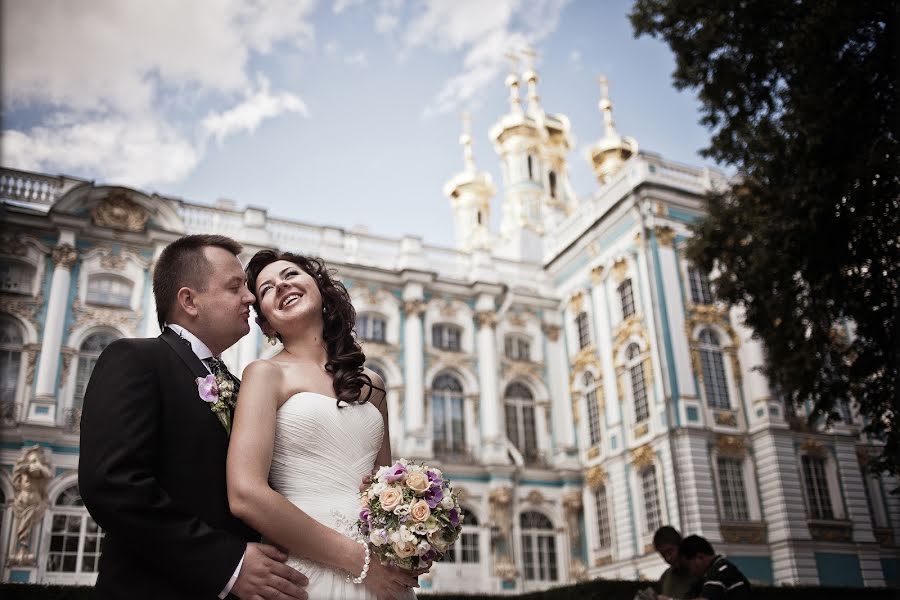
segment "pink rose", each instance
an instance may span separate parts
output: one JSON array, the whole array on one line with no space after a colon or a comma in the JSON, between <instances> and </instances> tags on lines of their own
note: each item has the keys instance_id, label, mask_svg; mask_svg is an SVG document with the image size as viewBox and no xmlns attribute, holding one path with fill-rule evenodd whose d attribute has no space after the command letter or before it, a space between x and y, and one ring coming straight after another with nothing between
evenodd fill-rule
<instances>
[{"instance_id":1,"label":"pink rose","mask_svg":"<svg viewBox=\"0 0 900 600\"><path fill-rule=\"evenodd\" d=\"M204 401L208 403L214 403L218 401L218 388L215 377L214 375L210 374L204 378L198 377L196 380L198 387L199 397Z\"/></svg>"},{"instance_id":2,"label":"pink rose","mask_svg":"<svg viewBox=\"0 0 900 600\"><path fill-rule=\"evenodd\" d=\"M408 541L404 542L397 542L393 544L393 547L395 552L399 558L405 558L416 554L417 546L413 541Z\"/></svg>"},{"instance_id":3,"label":"pink rose","mask_svg":"<svg viewBox=\"0 0 900 600\"><path fill-rule=\"evenodd\" d=\"M426 475L420 472L409 473L406 479L406 484L417 496L421 496L429 489L431 484Z\"/></svg>"},{"instance_id":4,"label":"pink rose","mask_svg":"<svg viewBox=\"0 0 900 600\"><path fill-rule=\"evenodd\" d=\"M431 510L427 503L423 500L419 500L413 504L410 511L410 515L415 521L422 522L426 521L431 514Z\"/></svg>"},{"instance_id":5,"label":"pink rose","mask_svg":"<svg viewBox=\"0 0 900 600\"><path fill-rule=\"evenodd\" d=\"M391 512L402 502L402 494L397 488L389 487L387 489L383 490L379 496L379 500L382 507L386 512Z\"/></svg>"}]
</instances>

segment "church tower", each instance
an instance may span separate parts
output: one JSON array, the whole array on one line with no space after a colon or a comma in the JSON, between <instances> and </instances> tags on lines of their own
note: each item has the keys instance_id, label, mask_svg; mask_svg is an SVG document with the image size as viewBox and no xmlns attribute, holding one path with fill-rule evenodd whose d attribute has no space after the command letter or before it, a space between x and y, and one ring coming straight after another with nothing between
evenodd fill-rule
<instances>
[{"instance_id":1,"label":"church tower","mask_svg":"<svg viewBox=\"0 0 900 600\"><path fill-rule=\"evenodd\" d=\"M457 174L444 185L443 193L450 199L454 215L455 240L457 249L467 251L478 249L489 249L491 240L490 233L490 201L497 191L489 173L477 170L473 160L471 129L471 119L468 113L463 114L463 132L460 138L460 143L463 147L464 159L464 170Z\"/></svg>"},{"instance_id":2,"label":"church tower","mask_svg":"<svg viewBox=\"0 0 900 600\"><path fill-rule=\"evenodd\" d=\"M575 205L576 197L569 180L566 156L574 144L569 121L565 116L548 114L542 108L537 90L538 76L533 64L534 52L529 49L520 54L527 59L527 67L520 77L518 70L519 55L511 54L512 69L505 82L509 90L509 111L498 120L490 130L490 136L502 163L504 191L502 207L501 239L497 249L499 254L514 259L540 262L542 255L542 236L570 212ZM523 81L527 87L527 105L523 109L519 86Z\"/></svg>"},{"instance_id":3,"label":"church tower","mask_svg":"<svg viewBox=\"0 0 900 600\"><path fill-rule=\"evenodd\" d=\"M613 105L609 97L608 82L604 75L599 78L601 90L601 98L598 105L604 120L605 135L587 150L587 158L600 185L604 185L624 164L629 158L638 152L638 142L632 137L621 137L616 130L612 115L612 109Z\"/></svg>"}]
</instances>

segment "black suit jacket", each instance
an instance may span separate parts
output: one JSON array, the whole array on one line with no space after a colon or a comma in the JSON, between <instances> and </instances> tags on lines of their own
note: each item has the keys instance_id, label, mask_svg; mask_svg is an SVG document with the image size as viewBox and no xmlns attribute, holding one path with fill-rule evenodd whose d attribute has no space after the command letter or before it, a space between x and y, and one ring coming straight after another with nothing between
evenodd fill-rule
<instances>
[{"instance_id":1,"label":"black suit jacket","mask_svg":"<svg viewBox=\"0 0 900 600\"><path fill-rule=\"evenodd\" d=\"M158 338L115 340L98 359L85 394L82 417L79 474L80 493L90 514L106 533L95 592L97 598L160 599L217 598L238 565L248 541L258 541L259 535L230 514L227 499L225 471L228 437L219 420L199 395L195 378L208 376L208 370L178 335L167 328Z\"/></svg>"}]
</instances>

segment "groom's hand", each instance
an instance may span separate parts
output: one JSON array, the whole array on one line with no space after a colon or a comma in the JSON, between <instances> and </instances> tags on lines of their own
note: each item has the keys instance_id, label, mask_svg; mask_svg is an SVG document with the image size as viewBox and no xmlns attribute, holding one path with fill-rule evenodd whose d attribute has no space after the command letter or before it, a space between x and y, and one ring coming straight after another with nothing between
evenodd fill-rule
<instances>
[{"instance_id":1,"label":"groom's hand","mask_svg":"<svg viewBox=\"0 0 900 600\"><path fill-rule=\"evenodd\" d=\"M308 583L308 578L296 570L284 564L287 559L287 554L268 544L248 543L239 575L230 593L244 600L306 600L308 596L304 588Z\"/></svg>"}]
</instances>

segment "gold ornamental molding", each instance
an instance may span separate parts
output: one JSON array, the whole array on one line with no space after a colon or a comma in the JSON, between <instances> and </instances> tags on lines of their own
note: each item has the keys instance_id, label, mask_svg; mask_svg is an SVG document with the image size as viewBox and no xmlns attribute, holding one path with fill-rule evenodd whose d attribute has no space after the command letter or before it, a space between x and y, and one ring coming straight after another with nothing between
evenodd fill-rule
<instances>
[{"instance_id":1,"label":"gold ornamental molding","mask_svg":"<svg viewBox=\"0 0 900 600\"><path fill-rule=\"evenodd\" d=\"M528 503L539 507L547 503L550 503L550 500L546 497L538 490L532 490L526 495L525 499Z\"/></svg>"},{"instance_id":2,"label":"gold ornamental molding","mask_svg":"<svg viewBox=\"0 0 900 600\"><path fill-rule=\"evenodd\" d=\"M475 319L478 329L488 327L492 329L497 325L498 319L495 311L484 310L486 311L479 311L475 313Z\"/></svg>"},{"instance_id":3,"label":"gold ornamental molding","mask_svg":"<svg viewBox=\"0 0 900 600\"><path fill-rule=\"evenodd\" d=\"M618 355L621 349L631 338L635 337L641 340L641 345L645 348L649 348L649 338L641 315L635 314L622 321L615 329L613 335L613 351L614 355Z\"/></svg>"},{"instance_id":4,"label":"gold ornamental molding","mask_svg":"<svg viewBox=\"0 0 900 600\"><path fill-rule=\"evenodd\" d=\"M409 317L414 316L421 316L425 311L425 303L421 300L406 300L403 307L405 315Z\"/></svg>"},{"instance_id":5,"label":"gold ornamental molding","mask_svg":"<svg viewBox=\"0 0 900 600\"><path fill-rule=\"evenodd\" d=\"M590 448L589 448L586 454L588 460L589 459L590 460L596 458L600 455L600 450L599 446L594 446Z\"/></svg>"},{"instance_id":6,"label":"gold ornamental molding","mask_svg":"<svg viewBox=\"0 0 900 600\"><path fill-rule=\"evenodd\" d=\"M827 454L825 446L819 441L814 438L807 438L801 445L800 447L803 452L808 455L820 458L825 458Z\"/></svg>"},{"instance_id":7,"label":"gold ornamental molding","mask_svg":"<svg viewBox=\"0 0 900 600\"><path fill-rule=\"evenodd\" d=\"M25 297L5 296L0 296L0 312L17 316L31 323L35 328L40 329L37 317L44 302L44 298L41 294L36 297Z\"/></svg>"},{"instance_id":8,"label":"gold ornamental molding","mask_svg":"<svg viewBox=\"0 0 900 600\"><path fill-rule=\"evenodd\" d=\"M621 284L627 276L628 268L627 262L624 258L620 258L613 263L612 272L612 276L617 284Z\"/></svg>"},{"instance_id":9,"label":"gold ornamental molding","mask_svg":"<svg viewBox=\"0 0 900 600\"><path fill-rule=\"evenodd\" d=\"M26 354L26 384L29 385L33 384L35 373L37 356L41 349L41 345L37 343L25 345L24 350Z\"/></svg>"},{"instance_id":10,"label":"gold ornamental molding","mask_svg":"<svg viewBox=\"0 0 900 600\"><path fill-rule=\"evenodd\" d=\"M716 411L714 414L714 420L717 425L731 427L737 427L737 417L735 413L730 411Z\"/></svg>"},{"instance_id":11,"label":"gold ornamental molding","mask_svg":"<svg viewBox=\"0 0 900 600\"><path fill-rule=\"evenodd\" d=\"M587 570L580 558L573 558L570 568L570 578L575 581L579 582L586 581L588 578Z\"/></svg>"},{"instance_id":12,"label":"gold ornamental molding","mask_svg":"<svg viewBox=\"0 0 900 600\"><path fill-rule=\"evenodd\" d=\"M597 266L592 268L590 274L591 281L593 285L598 286L602 284L603 278L604 266Z\"/></svg>"},{"instance_id":13,"label":"gold ornamental molding","mask_svg":"<svg viewBox=\"0 0 900 600\"><path fill-rule=\"evenodd\" d=\"M77 260L78 256L77 250L70 244L62 244L53 248L51 256L55 266L67 269L71 269Z\"/></svg>"},{"instance_id":14,"label":"gold ornamental molding","mask_svg":"<svg viewBox=\"0 0 900 600\"><path fill-rule=\"evenodd\" d=\"M595 559L595 566L600 567L608 565L612 563L612 559L611 555L605 555Z\"/></svg>"},{"instance_id":15,"label":"gold ornamental molding","mask_svg":"<svg viewBox=\"0 0 900 600\"><path fill-rule=\"evenodd\" d=\"M607 474L603 467L599 465L588 468L585 474L585 481L588 488L594 491L604 484L607 478Z\"/></svg>"},{"instance_id":16,"label":"gold ornamental molding","mask_svg":"<svg viewBox=\"0 0 900 600\"><path fill-rule=\"evenodd\" d=\"M676 232L671 227L665 226L655 226L655 235L661 246L666 247L672 247L676 234Z\"/></svg>"},{"instance_id":17,"label":"gold ornamental molding","mask_svg":"<svg viewBox=\"0 0 900 600\"><path fill-rule=\"evenodd\" d=\"M649 443L641 446L631 451L631 460L638 471L640 471L652 465L657 455Z\"/></svg>"},{"instance_id":18,"label":"gold ornamental molding","mask_svg":"<svg viewBox=\"0 0 900 600\"><path fill-rule=\"evenodd\" d=\"M447 299L442 302L439 309L440 314L444 317L452 318L457 316L458 312L458 308L457 308L452 300Z\"/></svg>"},{"instance_id":19,"label":"gold ornamental molding","mask_svg":"<svg viewBox=\"0 0 900 600\"><path fill-rule=\"evenodd\" d=\"M569 307L572 312L576 314L580 313L583 309L584 305L584 293L580 291L573 294L569 301Z\"/></svg>"},{"instance_id":20,"label":"gold ornamental molding","mask_svg":"<svg viewBox=\"0 0 900 600\"><path fill-rule=\"evenodd\" d=\"M100 227L107 227L132 232L140 232L144 230L149 217L149 212L131 199L123 192L117 192L108 196L94 206L91 212L93 223Z\"/></svg>"},{"instance_id":21,"label":"gold ornamental molding","mask_svg":"<svg viewBox=\"0 0 900 600\"><path fill-rule=\"evenodd\" d=\"M723 523L720 524L720 530L724 541L728 543L738 543L761 544L766 543L766 528L764 523L745 522L737 523Z\"/></svg>"},{"instance_id":22,"label":"gold ornamental molding","mask_svg":"<svg viewBox=\"0 0 900 600\"><path fill-rule=\"evenodd\" d=\"M87 306L83 306L77 297L71 306L74 319L68 330L69 337L77 329L87 326L110 326L118 329L124 333L134 335L142 318L143 310L133 310L129 308L111 308Z\"/></svg>"},{"instance_id":23,"label":"gold ornamental molding","mask_svg":"<svg viewBox=\"0 0 900 600\"><path fill-rule=\"evenodd\" d=\"M719 456L738 458L743 458L746 453L746 447L744 438L740 436L718 435L716 438L715 447Z\"/></svg>"},{"instance_id":24,"label":"gold ornamental molding","mask_svg":"<svg viewBox=\"0 0 900 600\"><path fill-rule=\"evenodd\" d=\"M561 328L557 325L546 323L541 324L541 330L550 342L555 342L559 341Z\"/></svg>"}]
</instances>

